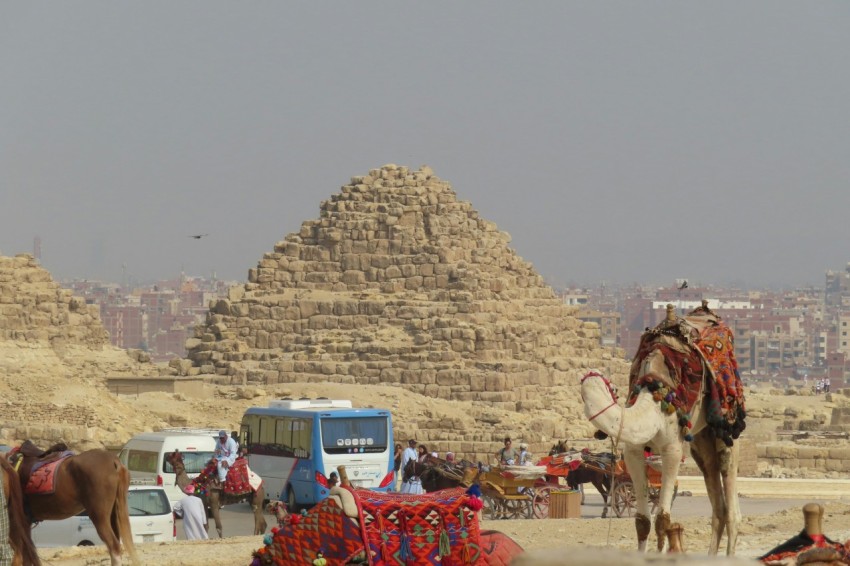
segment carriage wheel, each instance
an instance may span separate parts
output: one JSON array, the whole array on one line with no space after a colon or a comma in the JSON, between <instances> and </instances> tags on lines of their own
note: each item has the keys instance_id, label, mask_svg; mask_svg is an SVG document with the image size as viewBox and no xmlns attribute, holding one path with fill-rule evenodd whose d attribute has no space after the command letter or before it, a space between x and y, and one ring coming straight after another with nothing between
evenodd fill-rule
<instances>
[{"instance_id":1,"label":"carriage wheel","mask_svg":"<svg viewBox=\"0 0 850 566\"><path fill-rule=\"evenodd\" d=\"M490 519L497 519L501 518L501 510L495 499L489 494L484 493L482 497L483 506L482 511L482 516L486 516Z\"/></svg>"},{"instance_id":2,"label":"carriage wheel","mask_svg":"<svg viewBox=\"0 0 850 566\"><path fill-rule=\"evenodd\" d=\"M626 516L630 517L634 515L636 506L636 501L633 483L629 480L623 480L615 483L611 496L612 507L617 517L621 517Z\"/></svg>"},{"instance_id":3,"label":"carriage wheel","mask_svg":"<svg viewBox=\"0 0 850 566\"><path fill-rule=\"evenodd\" d=\"M515 499L507 499L502 501L506 519L520 519L528 517L529 504L529 500Z\"/></svg>"},{"instance_id":4,"label":"carriage wheel","mask_svg":"<svg viewBox=\"0 0 850 566\"><path fill-rule=\"evenodd\" d=\"M660 486L656 487L650 486L650 501L651 507L650 512L654 515L657 511L658 504L660 500ZM671 508L668 512L672 510L672 506L677 496L678 492L678 481L674 486L674 491L673 495L671 499Z\"/></svg>"},{"instance_id":5,"label":"carriage wheel","mask_svg":"<svg viewBox=\"0 0 850 566\"><path fill-rule=\"evenodd\" d=\"M549 504L551 487L547 486L535 488L535 493L532 502L532 509L534 517L541 519L548 518L549 510Z\"/></svg>"}]
</instances>

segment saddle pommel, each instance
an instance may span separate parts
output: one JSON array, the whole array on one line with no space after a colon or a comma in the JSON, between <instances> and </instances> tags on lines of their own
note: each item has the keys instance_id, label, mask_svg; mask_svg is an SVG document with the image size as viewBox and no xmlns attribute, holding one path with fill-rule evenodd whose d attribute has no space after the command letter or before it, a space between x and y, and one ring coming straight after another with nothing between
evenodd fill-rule
<instances>
[{"instance_id":1,"label":"saddle pommel","mask_svg":"<svg viewBox=\"0 0 850 566\"><path fill-rule=\"evenodd\" d=\"M673 304L667 304L666 309L666 321L669 323L673 323L676 321L676 317L675 308Z\"/></svg>"}]
</instances>

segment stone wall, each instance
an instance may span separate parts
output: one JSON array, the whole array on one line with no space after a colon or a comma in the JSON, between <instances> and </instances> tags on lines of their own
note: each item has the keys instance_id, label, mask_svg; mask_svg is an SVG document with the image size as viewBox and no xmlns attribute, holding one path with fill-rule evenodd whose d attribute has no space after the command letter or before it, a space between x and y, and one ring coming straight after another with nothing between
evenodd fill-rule
<instances>
[{"instance_id":1,"label":"stone wall","mask_svg":"<svg viewBox=\"0 0 850 566\"><path fill-rule=\"evenodd\" d=\"M757 445L757 455L759 459L771 465L794 470L806 468L814 470L824 470L828 472L850 472L850 445L845 440L838 445L837 441L832 441L833 446L805 446L786 443L770 443Z\"/></svg>"}]
</instances>

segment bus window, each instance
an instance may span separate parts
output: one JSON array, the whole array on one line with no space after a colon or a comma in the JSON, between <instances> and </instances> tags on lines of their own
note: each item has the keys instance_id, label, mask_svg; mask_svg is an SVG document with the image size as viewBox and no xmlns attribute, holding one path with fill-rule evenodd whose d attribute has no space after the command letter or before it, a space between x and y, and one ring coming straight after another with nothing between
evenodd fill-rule
<instances>
[{"instance_id":1,"label":"bus window","mask_svg":"<svg viewBox=\"0 0 850 566\"><path fill-rule=\"evenodd\" d=\"M379 453L387 450L388 421L387 417L352 417L346 418L321 419L322 443L324 451L329 454L356 453Z\"/></svg>"},{"instance_id":2,"label":"bus window","mask_svg":"<svg viewBox=\"0 0 850 566\"><path fill-rule=\"evenodd\" d=\"M312 422L307 419L292 419L292 441L291 446L293 450L295 457L302 458L311 458L312 427Z\"/></svg>"}]
</instances>

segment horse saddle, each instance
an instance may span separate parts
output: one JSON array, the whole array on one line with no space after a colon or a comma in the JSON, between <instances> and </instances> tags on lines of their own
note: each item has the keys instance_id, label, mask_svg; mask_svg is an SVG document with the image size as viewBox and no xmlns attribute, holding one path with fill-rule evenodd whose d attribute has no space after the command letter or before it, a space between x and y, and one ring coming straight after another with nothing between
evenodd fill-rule
<instances>
[{"instance_id":1,"label":"horse saddle","mask_svg":"<svg viewBox=\"0 0 850 566\"><path fill-rule=\"evenodd\" d=\"M27 439L15 452L11 459L12 464L16 468L22 488L28 494L39 494L52 493L55 488L55 475L61 462L75 453L69 451L66 443L58 443L43 451Z\"/></svg>"}]
</instances>

